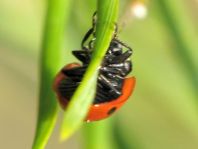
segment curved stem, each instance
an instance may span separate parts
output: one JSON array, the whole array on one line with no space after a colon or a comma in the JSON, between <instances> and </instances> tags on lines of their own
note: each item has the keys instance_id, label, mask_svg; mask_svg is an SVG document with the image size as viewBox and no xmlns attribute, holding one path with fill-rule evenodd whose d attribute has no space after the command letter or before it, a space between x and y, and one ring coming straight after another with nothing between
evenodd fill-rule
<instances>
[{"instance_id":1,"label":"curved stem","mask_svg":"<svg viewBox=\"0 0 198 149\"><path fill-rule=\"evenodd\" d=\"M67 11L69 7L69 1L67 0L48 0L48 5L44 31L42 46L41 54L40 71L40 88L39 103L39 107L37 125L35 137L32 149L42 149L45 147L55 125L56 120L57 116L57 103L53 92L52 91L52 84L54 77L58 71L61 61L61 53L63 46L62 46L64 35L64 33L66 18L68 15Z\"/></svg>"}]
</instances>

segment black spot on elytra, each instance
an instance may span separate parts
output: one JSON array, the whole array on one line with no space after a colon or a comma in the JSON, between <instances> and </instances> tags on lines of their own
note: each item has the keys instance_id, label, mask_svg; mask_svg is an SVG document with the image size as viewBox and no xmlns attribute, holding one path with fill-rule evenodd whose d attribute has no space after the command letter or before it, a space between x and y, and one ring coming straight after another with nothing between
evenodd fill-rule
<instances>
[{"instance_id":1,"label":"black spot on elytra","mask_svg":"<svg viewBox=\"0 0 198 149\"><path fill-rule=\"evenodd\" d=\"M114 107L110 109L107 114L110 115L114 113L117 108L115 107Z\"/></svg>"}]
</instances>

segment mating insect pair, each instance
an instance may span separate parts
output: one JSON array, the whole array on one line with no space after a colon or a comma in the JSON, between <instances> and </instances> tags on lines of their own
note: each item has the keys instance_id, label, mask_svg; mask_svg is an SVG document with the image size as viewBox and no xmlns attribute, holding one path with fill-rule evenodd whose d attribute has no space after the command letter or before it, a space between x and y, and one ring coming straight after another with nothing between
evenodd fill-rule
<instances>
[{"instance_id":1,"label":"mating insect pair","mask_svg":"<svg viewBox=\"0 0 198 149\"><path fill-rule=\"evenodd\" d=\"M97 89L94 101L87 116L86 121L92 121L104 119L110 115L122 106L124 102L128 99L132 92L134 88L135 84L135 77L128 78L124 78L132 71L132 63L130 57L132 54L132 49L124 43L117 39L117 26L115 26L115 31L111 41L108 49L102 63L99 71L97 85ZM54 89L58 97L61 106L65 109L70 99L78 86L82 80L84 74L90 62L92 55L96 38L95 36L96 16L96 12L93 17L92 27L85 35L82 41L81 46L81 50L72 51L73 55L82 62L82 64L76 63L72 63L65 66L58 74L55 79L54 85Z\"/></svg>"}]
</instances>

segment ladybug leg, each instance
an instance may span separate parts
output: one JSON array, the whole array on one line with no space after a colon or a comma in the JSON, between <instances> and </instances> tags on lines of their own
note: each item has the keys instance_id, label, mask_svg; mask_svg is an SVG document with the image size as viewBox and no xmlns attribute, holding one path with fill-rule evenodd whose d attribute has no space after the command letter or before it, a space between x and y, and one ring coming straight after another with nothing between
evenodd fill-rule
<instances>
[{"instance_id":1,"label":"ladybug leg","mask_svg":"<svg viewBox=\"0 0 198 149\"><path fill-rule=\"evenodd\" d=\"M105 73L103 74L107 77L112 79L113 78L118 79L122 79L122 80L125 78L119 75L121 72L121 70L119 69L114 68L110 67L106 66L108 67L102 67L100 70Z\"/></svg>"},{"instance_id":2,"label":"ladybug leg","mask_svg":"<svg viewBox=\"0 0 198 149\"><path fill-rule=\"evenodd\" d=\"M94 32L94 28L89 29L88 31L85 35L81 43L82 50L85 46L84 45L85 43L92 34Z\"/></svg>"},{"instance_id":3,"label":"ladybug leg","mask_svg":"<svg viewBox=\"0 0 198 149\"><path fill-rule=\"evenodd\" d=\"M118 74L120 71L114 68L110 67L106 66L108 67L102 67L99 69L103 72L114 74Z\"/></svg>"},{"instance_id":4,"label":"ladybug leg","mask_svg":"<svg viewBox=\"0 0 198 149\"><path fill-rule=\"evenodd\" d=\"M112 91L114 95L119 96L121 95L121 93L117 88L116 90L116 86L115 88L116 84L112 84L114 83L108 79L103 75L99 75L98 80L99 78L99 80L103 85L111 90L111 93Z\"/></svg>"},{"instance_id":5,"label":"ladybug leg","mask_svg":"<svg viewBox=\"0 0 198 149\"><path fill-rule=\"evenodd\" d=\"M91 56L90 57L90 52L81 50L77 50L79 51L72 51L72 54L78 59L85 64L88 64L90 62Z\"/></svg>"},{"instance_id":6,"label":"ladybug leg","mask_svg":"<svg viewBox=\"0 0 198 149\"><path fill-rule=\"evenodd\" d=\"M117 38L113 38L115 39L113 40L117 42L126 48L131 51L133 51L131 47L129 47L129 46L118 39Z\"/></svg>"},{"instance_id":7,"label":"ladybug leg","mask_svg":"<svg viewBox=\"0 0 198 149\"><path fill-rule=\"evenodd\" d=\"M119 70L119 74L120 73L122 77L124 77L129 74L132 69L132 64L130 60L126 61L122 63L112 64L109 65L110 69L111 67L116 69Z\"/></svg>"},{"instance_id":8,"label":"ladybug leg","mask_svg":"<svg viewBox=\"0 0 198 149\"><path fill-rule=\"evenodd\" d=\"M95 12L92 17L92 28L88 30L88 31L85 35L81 43L82 50L85 46L84 45L85 43L92 34L94 38L89 42L89 50L91 46L92 48L92 44L95 39L95 33L96 19L97 12Z\"/></svg>"},{"instance_id":9,"label":"ladybug leg","mask_svg":"<svg viewBox=\"0 0 198 149\"><path fill-rule=\"evenodd\" d=\"M92 50L93 48L94 42L96 38L95 37L95 33L93 28L91 28L85 35L82 41L81 45L82 49L86 50L89 51L87 50ZM84 45L87 40L88 40L91 35L93 35L94 39L93 37L88 44L88 48L87 49L85 45Z\"/></svg>"},{"instance_id":10,"label":"ladybug leg","mask_svg":"<svg viewBox=\"0 0 198 149\"><path fill-rule=\"evenodd\" d=\"M121 63L125 61L132 55L132 51L130 49L128 50L122 54L117 56L113 57L110 62L114 64L116 64Z\"/></svg>"}]
</instances>

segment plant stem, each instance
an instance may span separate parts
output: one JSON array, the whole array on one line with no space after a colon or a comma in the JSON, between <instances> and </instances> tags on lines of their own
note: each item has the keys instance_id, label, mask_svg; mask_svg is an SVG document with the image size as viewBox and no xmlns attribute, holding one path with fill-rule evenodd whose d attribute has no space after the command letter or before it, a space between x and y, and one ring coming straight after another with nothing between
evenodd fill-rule
<instances>
[{"instance_id":1,"label":"plant stem","mask_svg":"<svg viewBox=\"0 0 198 149\"><path fill-rule=\"evenodd\" d=\"M43 38L41 54L40 71L40 86L39 105L39 109L38 116L36 133L32 149L42 149L45 147L55 125L56 120L57 116L57 102L55 98L55 96L52 90L52 86L53 80L60 66L63 47L64 32L65 28L66 16L68 16L68 10L70 1L68 0L48 0L48 5L44 31Z\"/></svg>"},{"instance_id":2,"label":"plant stem","mask_svg":"<svg viewBox=\"0 0 198 149\"><path fill-rule=\"evenodd\" d=\"M101 149L99 148L108 149L115 148L115 144L113 142L112 138L113 138L112 134L112 129L111 129L113 120L109 119L107 120L91 124L89 124L86 126L85 127L84 133L85 139L85 148L88 149ZM109 8L110 5L102 0L98 0L98 23L97 21L98 29L97 27L96 35L101 33L99 32L97 32L98 31L102 30L99 27L104 27L102 26L109 22L104 22L100 21L100 17L110 16L112 15L106 15L111 8ZM95 62L99 68L101 61L106 52L106 50L100 51L96 49L101 49L103 48L103 44L100 44L106 41L111 41L111 37L113 36L110 36L110 39L104 38L103 36L99 36L96 39L101 42L96 42L95 48L95 52L93 56L95 58ZM117 5L112 5L112 6L116 7L117 12L118 12L118 8L119 2L114 1L114 2ZM115 26L114 21L110 26L111 26L113 30ZM109 0L109 3L113 3L113 1L111 1ZM106 29L105 31L104 29L104 33L101 34L105 34ZM109 20L109 18L106 18L106 20ZM105 47L106 49L109 47Z\"/></svg>"},{"instance_id":3,"label":"plant stem","mask_svg":"<svg viewBox=\"0 0 198 149\"><path fill-rule=\"evenodd\" d=\"M81 125L87 113L95 95L98 72L100 66L104 56L108 48L114 32L115 24L117 16L118 8L118 0L98 0L98 6L97 13L98 19L96 27L96 41L95 43L93 56L89 66L85 74L81 83L75 92L67 107L64 117L64 118L61 130L61 140L65 140L66 139L74 133Z\"/></svg>"},{"instance_id":4,"label":"plant stem","mask_svg":"<svg viewBox=\"0 0 198 149\"><path fill-rule=\"evenodd\" d=\"M85 144L84 145L85 147L83 148L88 149L110 149L115 148L115 144L116 145L113 140L113 134L112 130L113 122L111 118L109 118L109 119L95 123L89 123L83 127L83 136Z\"/></svg>"}]
</instances>

